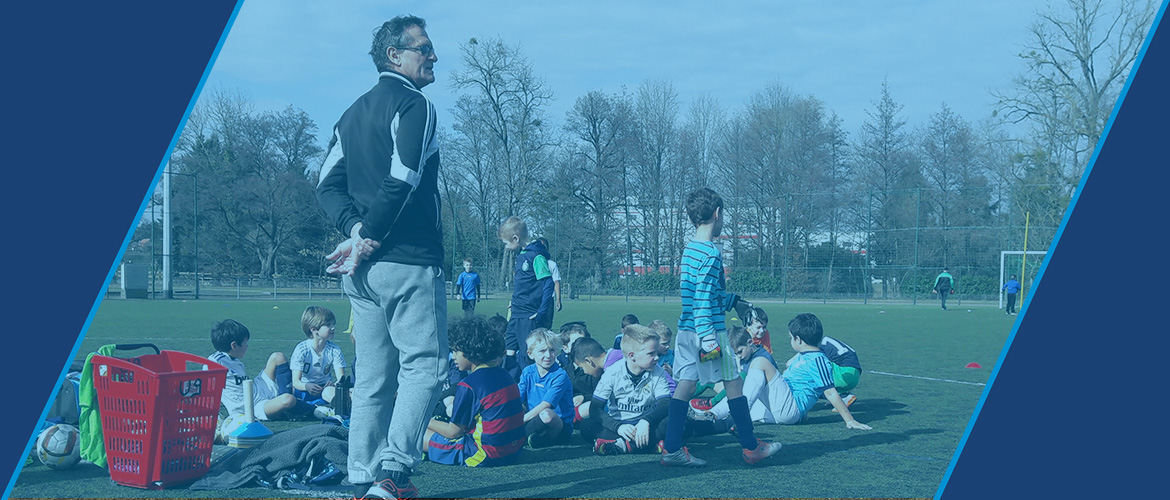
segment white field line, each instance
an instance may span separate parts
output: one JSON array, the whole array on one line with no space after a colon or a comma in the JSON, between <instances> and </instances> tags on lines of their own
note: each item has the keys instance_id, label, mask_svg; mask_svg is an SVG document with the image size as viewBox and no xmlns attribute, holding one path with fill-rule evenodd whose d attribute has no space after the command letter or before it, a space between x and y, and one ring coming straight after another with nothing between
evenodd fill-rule
<instances>
[{"instance_id":1,"label":"white field line","mask_svg":"<svg viewBox=\"0 0 1170 500\"><path fill-rule=\"evenodd\" d=\"M870 370L863 373L867 373L891 376L924 380L945 382L959 384L979 386L985 386L985 383L970 382L947 379L927 377L913 375L899 374L877 371Z\"/></svg>"}]
</instances>

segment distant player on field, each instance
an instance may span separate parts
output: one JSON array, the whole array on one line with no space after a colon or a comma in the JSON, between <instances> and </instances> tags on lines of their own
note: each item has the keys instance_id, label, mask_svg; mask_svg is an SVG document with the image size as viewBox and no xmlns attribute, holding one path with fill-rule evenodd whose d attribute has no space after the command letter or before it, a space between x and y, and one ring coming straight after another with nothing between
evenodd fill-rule
<instances>
[{"instance_id":1,"label":"distant player on field","mask_svg":"<svg viewBox=\"0 0 1170 500\"><path fill-rule=\"evenodd\" d=\"M1016 310L1015 306L1018 292L1021 288L1021 284L1017 279L1016 275L1011 275L1009 281L1005 284L1001 290L1006 293L1007 304L1005 310L1005 314L1012 315L1016 315Z\"/></svg>"},{"instance_id":2,"label":"distant player on field","mask_svg":"<svg viewBox=\"0 0 1170 500\"><path fill-rule=\"evenodd\" d=\"M933 287L932 292L940 296L942 310L946 310L947 295L954 293L954 280L951 274L949 274L948 269L944 268L942 272L937 276Z\"/></svg>"},{"instance_id":3,"label":"distant player on field","mask_svg":"<svg viewBox=\"0 0 1170 500\"><path fill-rule=\"evenodd\" d=\"M462 302L462 309L466 315L473 315L477 302L481 299L480 288L480 278L477 272L473 271L472 262L470 258L465 258L463 262L463 271L458 277L455 285L459 291Z\"/></svg>"}]
</instances>

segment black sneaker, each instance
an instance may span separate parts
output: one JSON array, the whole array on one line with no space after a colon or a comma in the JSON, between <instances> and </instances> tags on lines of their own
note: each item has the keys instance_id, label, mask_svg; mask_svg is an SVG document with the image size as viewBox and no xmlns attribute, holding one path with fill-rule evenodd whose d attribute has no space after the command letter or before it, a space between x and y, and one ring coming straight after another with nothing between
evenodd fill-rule
<instances>
[{"instance_id":1,"label":"black sneaker","mask_svg":"<svg viewBox=\"0 0 1170 500\"><path fill-rule=\"evenodd\" d=\"M410 482L408 474L401 471L394 471L382 470L375 481L361 498L365 499L380 498L398 499L413 498L417 498L419 495L417 488Z\"/></svg>"}]
</instances>

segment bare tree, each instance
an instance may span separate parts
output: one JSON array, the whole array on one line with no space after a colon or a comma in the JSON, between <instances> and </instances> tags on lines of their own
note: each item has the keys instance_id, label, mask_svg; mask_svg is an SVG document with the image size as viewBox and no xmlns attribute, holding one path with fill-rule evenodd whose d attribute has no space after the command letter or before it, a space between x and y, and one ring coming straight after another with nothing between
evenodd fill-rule
<instances>
[{"instance_id":1,"label":"bare tree","mask_svg":"<svg viewBox=\"0 0 1170 500\"><path fill-rule=\"evenodd\" d=\"M1030 41L1019 56L1029 64L1029 71L1015 79L1013 92L993 94L998 98L997 110L1013 122L1033 123L1036 145L1062 164L1060 174L1069 192L1077 185L1098 142L1121 90L1143 45L1156 11L1154 4L1147 0L1124 0L1115 3L1102 0L1066 0L1067 10L1051 10L1040 13L1030 29Z\"/></svg>"},{"instance_id":2,"label":"bare tree","mask_svg":"<svg viewBox=\"0 0 1170 500\"><path fill-rule=\"evenodd\" d=\"M578 98L566 118L565 131L570 137L567 147L572 163L578 174L575 178L573 193L593 219L591 230L594 242L591 259L594 264L594 281L600 283L602 271L610 245L614 209L626 203L620 191L624 175L623 168L627 160L630 140L632 136L631 107L626 97L619 95L607 95L599 91L592 91Z\"/></svg>"},{"instance_id":3,"label":"bare tree","mask_svg":"<svg viewBox=\"0 0 1170 500\"><path fill-rule=\"evenodd\" d=\"M481 42L473 38L459 46L463 56L463 69L452 74L451 88L470 91L469 101L460 101L460 110L467 113L456 113L456 133L461 134L473 133L487 136L475 139L476 145L489 148L486 157L492 178L501 185L497 195L504 200L504 212L509 215L523 214L532 204L530 187L535 183L538 173L548 168L551 155L546 150L549 146L544 119L544 109L553 97L541 79L534 75L531 65L517 47L506 46L500 38ZM510 271L507 252L502 254L499 271L502 282Z\"/></svg>"},{"instance_id":4,"label":"bare tree","mask_svg":"<svg viewBox=\"0 0 1170 500\"><path fill-rule=\"evenodd\" d=\"M670 254L663 244L668 240L665 234L669 229L667 206L666 180L676 174L677 166L674 162L678 141L678 120L679 106L677 92L671 83L660 81L647 81L640 85L636 93L634 122L636 135L632 155L634 188L632 192L639 211L642 229L638 242L643 251L643 265L655 270L664 263L664 254Z\"/></svg>"}]
</instances>

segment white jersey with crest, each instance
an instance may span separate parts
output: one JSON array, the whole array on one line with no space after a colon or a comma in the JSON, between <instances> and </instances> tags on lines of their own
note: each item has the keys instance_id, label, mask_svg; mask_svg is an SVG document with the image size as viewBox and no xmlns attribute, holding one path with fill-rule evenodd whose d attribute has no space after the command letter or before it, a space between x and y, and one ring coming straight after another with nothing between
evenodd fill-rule
<instances>
[{"instance_id":1,"label":"white jersey with crest","mask_svg":"<svg viewBox=\"0 0 1170 500\"><path fill-rule=\"evenodd\" d=\"M345 368L344 356L341 348L331 341L327 341L320 356L312 349L313 340L308 339L299 343L294 349L290 362L290 369L301 371L301 383L313 383L324 386L333 380L336 370Z\"/></svg>"}]
</instances>

